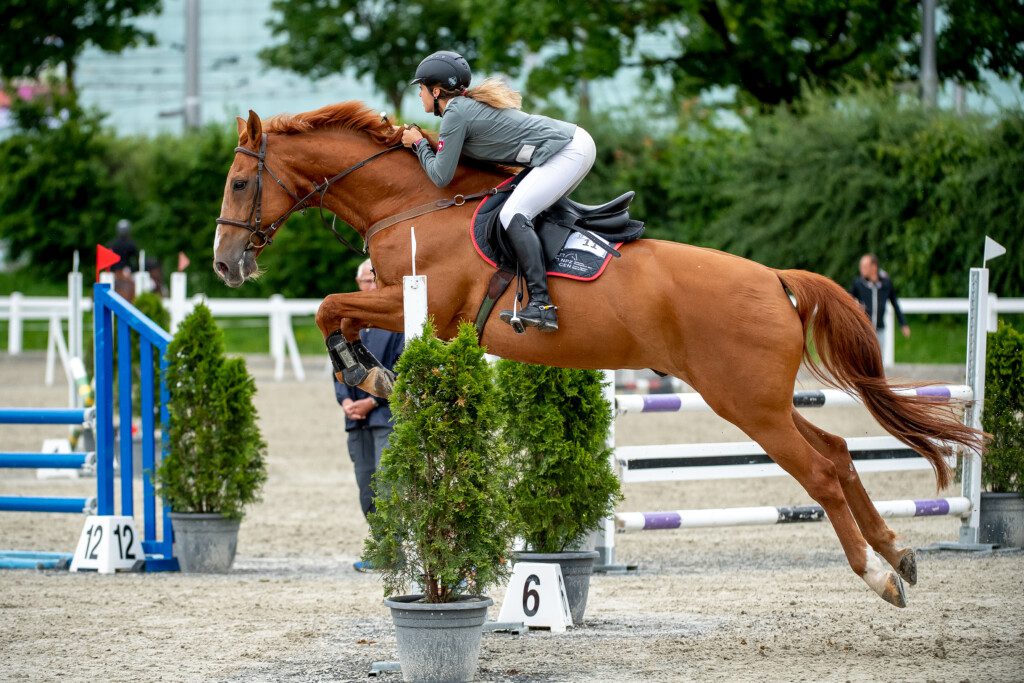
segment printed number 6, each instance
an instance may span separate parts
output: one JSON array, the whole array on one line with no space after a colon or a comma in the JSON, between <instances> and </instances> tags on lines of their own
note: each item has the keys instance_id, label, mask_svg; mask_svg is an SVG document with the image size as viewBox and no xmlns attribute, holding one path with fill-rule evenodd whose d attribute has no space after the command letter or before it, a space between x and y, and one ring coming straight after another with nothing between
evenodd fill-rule
<instances>
[{"instance_id":1,"label":"printed number 6","mask_svg":"<svg viewBox=\"0 0 1024 683\"><path fill-rule=\"evenodd\" d=\"M539 608L539 593L535 590L531 588L531 584L540 585L539 577L531 574L527 578L524 584L523 595L523 609L526 616L530 617L535 616ZM532 597L533 602L532 609L529 605L529 602Z\"/></svg>"}]
</instances>

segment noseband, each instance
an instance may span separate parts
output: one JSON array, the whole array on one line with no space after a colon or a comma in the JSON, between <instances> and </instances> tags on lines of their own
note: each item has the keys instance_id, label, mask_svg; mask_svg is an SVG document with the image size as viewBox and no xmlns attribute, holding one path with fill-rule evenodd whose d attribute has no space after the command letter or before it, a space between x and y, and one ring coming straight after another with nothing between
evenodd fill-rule
<instances>
[{"instance_id":1,"label":"noseband","mask_svg":"<svg viewBox=\"0 0 1024 683\"><path fill-rule=\"evenodd\" d=\"M258 249L271 244L275 233L290 216L297 211L304 213L310 199L319 194L318 204L322 222L335 236L338 241L357 254L363 254L363 250L355 247L329 224L323 216L323 198L332 185L349 174L381 156L402 147L402 143L398 143L378 152L318 184L314 184L312 190L301 198L284 184L282 180L270 169L266 162L267 134L263 132L258 153L244 146L237 146L233 151L255 158L257 163L256 189L248 216L244 221L221 217L216 218L216 223L244 228L250 232L249 244L246 249ZM287 211L264 230L262 226L262 209L263 175L264 169L295 202Z\"/></svg>"}]
</instances>

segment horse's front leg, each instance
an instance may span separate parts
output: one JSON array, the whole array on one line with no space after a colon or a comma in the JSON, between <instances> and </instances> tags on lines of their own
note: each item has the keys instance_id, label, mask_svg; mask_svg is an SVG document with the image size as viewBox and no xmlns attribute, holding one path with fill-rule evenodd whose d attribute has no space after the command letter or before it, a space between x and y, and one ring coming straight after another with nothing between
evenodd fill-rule
<instances>
[{"instance_id":1,"label":"horse's front leg","mask_svg":"<svg viewBox=\"0 0 1024 683\"><path fill-rule=\"evenodd\" d=\"M371 291L328 295L324 300L317 311L316 322L324 337L337 379L351 386L357 386L371 394L383 398L390 396L394 381L394 373L383 366L363 344L358 332L365 327L377 327L385 329L401 329L403 322L402 288L393 286Z\"/></svg>"}]
</instances>

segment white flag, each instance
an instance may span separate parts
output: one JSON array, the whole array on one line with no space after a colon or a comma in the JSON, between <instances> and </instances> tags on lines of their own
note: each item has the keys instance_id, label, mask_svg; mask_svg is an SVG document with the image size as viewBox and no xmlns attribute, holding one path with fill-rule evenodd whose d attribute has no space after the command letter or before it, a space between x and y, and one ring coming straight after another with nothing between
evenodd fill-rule
<instances>
[{"instance_id":1,"label":"white flag","mask_svg":"<svg viewBox=\"0 0 1024 683\"><path fill-rule=\"evenodd\" d=\"M987 261L1000 256L1006 253L1006 248L1001 245L991 238L986 236L985 241L983 261L983 266Z\"/></svg>"}]
</instances>

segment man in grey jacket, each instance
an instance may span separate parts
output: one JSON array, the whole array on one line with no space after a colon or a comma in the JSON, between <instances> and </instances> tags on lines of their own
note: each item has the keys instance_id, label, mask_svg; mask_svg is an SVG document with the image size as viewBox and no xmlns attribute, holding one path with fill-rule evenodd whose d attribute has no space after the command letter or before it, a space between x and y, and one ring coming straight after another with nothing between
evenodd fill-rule
<instances>
[{"instance_id":1,"label":"man in grey jacket","mask_svg":"<svg viewBox=\"0 0 1024 683\"><path fill-rule=\"evenodd\" d=\"M424 110L442 118L436 151L417 129L407 129L403 135L403 143L414 149L427 176L440 188L450 183L463 154L474 159L527 167L533 169L517 185L502 208L499 219L507 234L527 283L530 303L517 314L523 324L547 331L558 330L556 309L550 298L542 249L532 221L537 215L574 190L590 170L596 157L596 147L590 135L578 125L520 111L521 97L501 81L490 79L470 89L471 72L467 61L455 52L441 51L429 56L418 66L413 83L419 84ZM499 313L502 320L511 322L516 313L506 310Z\"/></svg>"}]
</instances>

